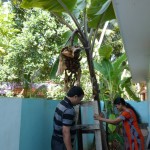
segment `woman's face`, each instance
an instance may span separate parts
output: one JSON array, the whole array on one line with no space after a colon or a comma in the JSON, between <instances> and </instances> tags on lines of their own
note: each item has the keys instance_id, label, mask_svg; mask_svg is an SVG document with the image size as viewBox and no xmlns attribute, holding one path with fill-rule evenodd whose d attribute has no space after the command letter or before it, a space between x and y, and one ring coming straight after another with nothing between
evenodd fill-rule
<instances>
[{"instance_id":1,"label":"woman's face","mask_svg":"<svg viewBox=\"0 0 150 150\"><path fill-rule=\"evenodd\" d=\"M117 104L115 105L118 111L122 111L122 104L120 103L121 104Z\"/></svg>"}]
</instances>

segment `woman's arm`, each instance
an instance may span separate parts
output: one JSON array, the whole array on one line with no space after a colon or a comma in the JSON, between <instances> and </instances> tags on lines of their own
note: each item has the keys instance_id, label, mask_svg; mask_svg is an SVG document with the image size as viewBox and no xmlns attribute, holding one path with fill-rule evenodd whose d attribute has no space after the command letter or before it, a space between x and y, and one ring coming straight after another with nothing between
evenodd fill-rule
<instances>
[{"instance_id":1,"label":"woman's arm","mask_svg":"<svg viewBox=\"0 0 150 150\"><path fill-rule=\"evenodd\" d=\"M114 119L108 119L104 118L100 115L95 114L94 117L95 120L97 120L105 122L112 124L117 124L123 120L119 117L118 117Z\"/></svg>"}]
</instances>

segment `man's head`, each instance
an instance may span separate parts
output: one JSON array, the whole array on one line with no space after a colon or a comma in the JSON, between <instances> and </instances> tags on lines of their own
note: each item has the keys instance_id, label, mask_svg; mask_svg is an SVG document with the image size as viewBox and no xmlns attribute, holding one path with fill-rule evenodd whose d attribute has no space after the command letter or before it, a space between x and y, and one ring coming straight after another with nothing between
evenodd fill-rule
<instances>
[{"instance_id":1,"label":"man's head","mask_svg":"<svg viewBox=\"0 0 150 150\"><path fill-rule=\"evenodd\" d=\"M67 94L67 98L70 100L73 105L75 105L80 104L80 103L84 96L84 92L82 88L78 86L73 86L68 92Z\"/></svg>"}]
</instances>

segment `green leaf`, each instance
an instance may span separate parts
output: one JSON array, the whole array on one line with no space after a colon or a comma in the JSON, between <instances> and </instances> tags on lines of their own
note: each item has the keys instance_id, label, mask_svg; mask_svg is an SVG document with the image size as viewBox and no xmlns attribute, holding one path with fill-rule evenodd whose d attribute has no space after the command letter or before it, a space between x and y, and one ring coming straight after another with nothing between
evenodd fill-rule
<instances>
[{"instance_id":1,"label":"green leaf","mask_svg":"<svg viewBox=\"0 0 150 150\"><path fill-rule=\"evenodd\" d=\"M77 0L77 3L73 11L73 13L76 17L77 18L78 18L80 14L86 7L86 1L84 0Z\"/></svg>"},{"instance_id":2,"label":"green leaf","mask_svg":"<svg viewBox=\"0 0 150 150\"><path fill-rule=\"evenodd\" d=\"M101 24L103 24L107 21L109 20L116 19L116 18L114 10L112 3L111 1L111 3L107 9L103 14L102 21L101 19Z\"/></svg>"},{"instance_id":3,"label":"green leaf","mask_svg":"<svg viewBox=\"0 0 150 150\"><path fill-rule=\"evenodd\" d=\"M123 136L120 136L117 132L115 135L115 139L121 143L122 145L124 142Z\"/></svg>"},{"instance_id":4,"label":"green leaf","mask_svg":"<svg viewBox=\"0 0 150 150\"><path fill-rule=\"evenodd\" d=\"M72 32L70 30L65 32L62 34L62 37L64 45L68 43L66 42L70 42L68 40L72 34Z\"/></svg>"},{"instance_id":5,"label":"green leaf","mask_svg":"<svg viewBox=\"0 0 150 150\"><path fill-rule=\"evenodd\" d=\"M127 85L126 84L125 88L128 94L132 99L136 101L140 101L139 97L137 97L130 87Z\"/></svg>"},{"instance_id":6,"label":"green leaf","mask_svg":"<svg viewBox=\"0 0 150 150\"><path fill-rule=\"evenodd\" d=\"M117 133L111 133L110 135L109 133L108 140L110 142L111 142L115 140L118 140L116 141L120 142L120 144L123 144L124 142L123 136L121 136Z\"/></svg>"},{"instance_id":7,"label":"green leaf","mask_svg":"<svg viewBox=\"0 0 150 150\"><path fill-rule=\"evenodd\" d=\"M70 39L71 41L72 31L68 30L70 31L66 31L62 36L63 41L64 45L65 46L69 45L69 47L71 43ZM78 38L75 34L75 36L73 40L73 45L77 45L78 43Z\"/></svg>"},{"instance_id":8,"label":"green leaf","mask_svg":"<svg viewBox=\"0 0 150 150\"><path fill-rule=\"evenodd\" d=\"M130 83L131 85L131 77L127 77L123 78L121 82L120 83L120 84L122 88L123 89L127 84L127 87Z\"/></svg>"},{"instance_id":9,"label":"green leaf","mask_svg":"<svg viewBox=\"0 0 150 150\"><path fill-rule=\"evenodd\" d=\"M23 0L21 4L22 7L25 8L31 8L36 7L43 8L43 9L55 12L65 12L64 8L62 7L58 1L59 0ZM68 9L68 10L72 11L77 1L78 0L72 0L68 2L68 0L62 0L62 1L66 6Z\"/></svg>"},{"instance_id":10,"label":"green leaf","mask_svg":"<svg viewBox=\"0 0 150 150\"><path fill-rule=\"evenodd\" d=\"M103 68L104 72L102 72L104 76L108 77L109 81L111 78L113 70L111 62L107 60L103 60L101 63L104 69Z\"/></svg>"},{"instance_id":11,"label":"green leaf","mask_svg":"<svg viewBox=\"0 0 150 150\"><path fill-rule=\"evenodd\" d=\"M127 60L126 54L125 53L123 54L119 57L113 62L113 67L116 68L120 68L123 62ZM123 68L123 67L122 66L122 68Z\"/></svg>"},{"instance_id":12,"label":"green leaf","mask_svg":"<svg viewBox=\"0 0 150 150\"><path fill-rule=\"evenodd\" d=\"M101 60L101 64L96 62L97 61L93 61L94 65L94 68L102 74L104 78L106 78L110 80L111 76L111 74L113 70L111 63L107 60L103 60L102 62Z\"/></svg>"},{"instance_id":13,"label":"green leaf","mask_svg":"<svg viewBox=\"0 0 150 150\"><path fill-rule=\"evenodd\" d=\"M90 7L87 9L87 13L89 22L88 21L89 27L93 28L97 28L99 24L104 24L106 21L110 20L115 19L115 15L114 10L112 5L112 1L110 5L109 3L109 7L108 5L105 0L92 0L91 3ZM103 12L100 16L99 12ZM105 12L104 10L103 8L105 8ZM106 7L107 5L108 7Z\"/></svg>"},{"instance_id":14,"label":"green leaf","mask_svg":"<svg viewBox=\"0 0 150 150\"><path fill-rule=\"evenodd\" d=\"M101 64L95 61L93 61L94 67L97 71L102 72L103 72L103 68L102 68Z\"/></svg>"},{"instance_id":15,"label":"green leaf","mask_svg":"<svg viewBox=\"0 0 150 150\"><path fill-rule=\"evenodd\" d=\"M107 10L111 3L111 0L109 0L105 3L104 4L100 10L95 14L97 15L101 15L102 14Z\"/></svg>"},{"instance_id":16,"label":"green leaf","mask_svg":"<svg viewBox=\"0 0 150 150\"><path fill-rule=\"evenodd\" d=\"M77 0L76 10L77 9L79 11L81 11L85 9L86 5L86 1L84 0Z\"/></svg>"},{"instance_id":17,"label":"green leaf","mask_svg":"<svg viewBox=\"0 0 150 150\"><path fill-rule=\"evenodd\" d=\"M95 15L101 8L105 1L103 0L92 0L91 3L91 4L90 6L87 10L88 21L89 27L96 28L97 28L98 23L100 22L101 16L99 15Z\"/></svg>"},{"instance_id":18,"label":"green leaf","mask_svg":"<svg viewBox=\"0 0 150 150\"><path fill-rule=\"evenodd\" d=\"M108 126L109 130L113 133L116 129L116 126L111 124L108 124ZM109 117L109 119L113 119L112 120L116 118L114 114L110 114Z\"/></svg>"},{"instance_id":19,"label":"green leaf","mask_svg":"<svg viewBox=\"0 0 150 150\"><path fill-rule=\"evenodd\" d=\"M50 75L50 79L55 79L56 78L56 74L59 62L59 57L58 57L55 62L51 70Z\"/></svg>"},{"instance_id":20,"label":"green leaf","mask_svg":"<svg viewBox=\"0 0 150 150\"><path fill-rule=\"evenodd\" d=\"M112 53L112 49L111 45L106 45L102 46L99 50L99 56L102 57L104 58L102 59L107 59L107 61L110 57Z\"/></svg>"}]
</instances>

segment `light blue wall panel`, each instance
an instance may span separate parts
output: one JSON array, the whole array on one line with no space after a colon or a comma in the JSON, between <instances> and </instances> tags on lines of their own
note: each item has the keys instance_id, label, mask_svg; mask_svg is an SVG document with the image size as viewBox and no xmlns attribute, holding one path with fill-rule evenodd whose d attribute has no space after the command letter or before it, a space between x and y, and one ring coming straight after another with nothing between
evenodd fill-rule
<instances>
[{"instance_id":1,"label":"light blue wall panel","mask_svg":"<svg viewBox=\"0 0 150 150\"><path fill-rule=\"evenodd\" d=\"M20 129L21 111L21 104L22 100L20 99L16 99L10 98L12 99L6 98L0 98L0 150L19 150L19 145L20 133Z\"/></svg>"},{"instance_id":2,"label":"light blue wall panel","mask_svg":"<svg viewBox=\"0 0 150 150\"><path fill-rule=\"evenodd\" d=\"M149 105L148 101L137 102L132 100L127 100L128 103L132 105L131 106L135 107L134 108L139 114L141 118L142 123L148 123L148 116L149 118L148 109L148 105Z\"/></svg>"},{"instance_id":3,"label":"light blue wall panel","mask_svg":"<svg viewBox=\"0 0 150 150\"><path fill-rule=\"evenodd\" d=\"M29 99L25 100L25 98L22 103L22 107L21 124L20 144L20 149L18 150L51 150L51 144L50 144L52 132L53 117L56 105L57 105L59 101L47 100L37 99L39 100Z\"/></svg>"},{"instance_id":4,"label":"light blue wall panel","mask_svg":"<svg viewBox=\"0 0 150 150\"><path fill-rule=\"evenodd\" d=\"M53 127L53 117L56 106L60 101L51 100L39 99L15 99L1 98L0 101L0 150L51 150L50 144ZM128 101L139 113L141 116L143 122L147 123L148 121L148 102L146 101L138 103L134 101ZM92 108L87 108L82 110L82 124L92 124L93 122L93 108L91 107ZM83 137L84 145L84 150L89 150L90 145L93 143L93 135L86 135ZM103 104L100 105L103 107Z\"/></svg>"},{"instance_id":5,"label":"light blue wall panel","mask_svg":"<svg viewBox=\"0 0 150 150\"><path fill-rule=\"evenodd\" d=\"M81 116L82 120L82 124L94 124L94 117L93 119L94 113L94 108L93 106L89 107L91 106L83 106L85 107L81 107L81 112L82 116L81 114L82 118ZM92 134L83 134L82 141L83 139L83 149L86 150L91 150L94 143L93 144L94 140L94 134L90 133ZM104 109L104 103L102 100L100 103L100 108L102 112Z\"/></svg>"}]
</instances>

